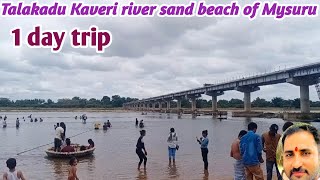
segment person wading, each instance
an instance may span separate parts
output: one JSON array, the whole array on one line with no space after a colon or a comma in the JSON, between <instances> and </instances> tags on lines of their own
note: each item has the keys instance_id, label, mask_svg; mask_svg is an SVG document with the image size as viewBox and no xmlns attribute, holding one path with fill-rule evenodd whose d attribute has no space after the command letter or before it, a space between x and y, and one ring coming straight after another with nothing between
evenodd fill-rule
<instances>
[{"instance_id":1,"label":"person wading","mask_svg":"<svg viewBox=\"0 0 320 180\"><path fill-rule=\"evenodd\" d=\"M263 151L266 153L266 164L267 176L267 180L272 180L273 168L273 166L275 166L277 174L278 180L282 180L282 178L280 173L278 170L276 162L276 152L278 143L280 139L281 135L277 133L279 128L278 127L276 124L272 124L269 129L269 131L263 134L261 138L262 140Z\"/></svg>"},{"instance_id":2,"label":"person wading","mask_svg":"<svg viewBox=\"0 0 320 180\"><path fill-rule=\"evenodd\" d=\"M138 164L138 170L140 170L140 167L143 161L144 161L144 169L146 169L147 157L146 158L147 154L147 151L146 151L144 143L143 138L146 134L146 131L145 130L141 130L140 132L140 136L138 140L137 139L136 149L136 153L138 156L140 160Z\"/></svg>"},{"instance_id":3,"label":"person wading","mask_svg":"<svg viewBox=\"0 0 320 180\"><path fill-rule=\"evenodd\" d=\"M205 130L203 131L202 132L202 136L199 141L198 137L197 139L196 137L198 143L201 145L201 152L204 164L204 170L207 171L208 169L208 147L209 139L207 138L208 132L209 131Z\"/></svg>"},{"instance_id":4,"label":"person wading","mask_svg":"<svg viewBox=\"0 0 320 180\"><path fill-rule=\"evenodd\" d=\"M262 146L261 139L259 135L255 134L257 129L257 124L251 121L248 125L248 133L241 138L240 143L240 154L243 160L243 163L245 167L246 175L246 180L253 180L253 176L257 180L264 180L263 172L261 168L260 163L263 163L264 161L262 158Z\"/></svg>"},{"instance_id":5,"label":"person wading","mask_svg":"<svg viewBox=\"0 0 320 180\"><path fill-rule=\"evenodd\" d=\"M236 161L234 163L234 180L245 180L245 171L244 166L242 160L242 158L240 154L240 140L246 133L247 135L247 131L243 130L242 129L239 133L238 138L234 140L234 141L231 146L230 158L231 157L233 157Z\"/></svg>"},{"instance_id":6,"label":"person wading","mask_svg":"<svg viewBox=\"0 0 320 180\"><path fill-rule=\"evenodd\" d=\"M179 147L177 143L178 139L176 132L175 134L175 130L176 129L172 128L171 127L170 132L167 140L168 144L168 148L169 160L170 165L171 163L171 158L174 164L175 162L175 155L176 151L178 148Z\"/></svg>"}]
</instances>

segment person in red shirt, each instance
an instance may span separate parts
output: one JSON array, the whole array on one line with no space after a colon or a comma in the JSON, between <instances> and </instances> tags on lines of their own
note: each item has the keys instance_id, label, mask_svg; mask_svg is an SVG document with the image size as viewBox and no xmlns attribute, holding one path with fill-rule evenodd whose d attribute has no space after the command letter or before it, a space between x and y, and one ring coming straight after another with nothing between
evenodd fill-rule
<instances>
[{"instance_id":1,"label":"person in red shirt","mask_svg":"<svg viewBox=\"0 0 320 180\"><path fill-rule=\"evenodd\" d=\"M75 152L75 151L74 147L71 146L71 142L69 138L67 138L66 141L67 146L66 146L60 151L63 152Z\"/></svg>"}]
</instances>

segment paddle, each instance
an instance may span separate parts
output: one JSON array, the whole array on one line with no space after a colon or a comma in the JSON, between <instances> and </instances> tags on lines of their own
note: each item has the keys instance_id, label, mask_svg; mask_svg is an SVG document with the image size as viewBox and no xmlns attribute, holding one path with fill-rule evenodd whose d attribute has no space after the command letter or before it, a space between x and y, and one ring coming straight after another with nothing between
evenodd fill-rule
<instances>
[{"instance_id":1,"label":"paddle","mask_svg":"<svg viewBox=\"0 0 320 180\"><path fill-rule=\"evenodd\" d=\"M35 149L39 149L38 148L52 144L54 143L52 142L50 143L49 143L42 145L38 146L34 148L23 151L19 153L16 154L19 155L23 153L31 151ZM92 131L92 128L91 130L85 131L75 135L68 137L69 138L70 138L83 134L87 132Z\"/></svg>"}]
</instances>

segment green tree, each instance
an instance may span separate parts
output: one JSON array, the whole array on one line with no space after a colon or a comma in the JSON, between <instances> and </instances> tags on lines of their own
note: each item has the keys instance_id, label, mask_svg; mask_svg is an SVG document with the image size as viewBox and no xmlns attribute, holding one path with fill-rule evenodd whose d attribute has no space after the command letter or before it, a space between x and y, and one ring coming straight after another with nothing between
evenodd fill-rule
<instances>
[{"instance_id":1,"label":"green tree","mask_svg":"<svg viewBox=\"0 0 320 180\"><path fill-rule=\"evenodd\" d=\"M276 97L271 100L271 101L274 107L283 107L284 101L281 97Z\"/></svg>"},{"instance_id":2,"label":"green tree","mask_svg":"<svg viewBox=\"0 0 320 180\"><path fill-rule=\"evenodd\" d=\"M229 101L225 100L219 100L217 103L219 108L228 108L229 106Z\"/></svg>"},{"instance_id":3,"label":"green tree","mask_svg":"<svg viewBox=\"0 0 320 180\"><path fill-rule=\"evenodd\" d=\"M270 107L271 106L271 102L268 101L264 99L258 97L252 102L252 106L255 107Z\"/></svg>"},{"instance_id":4,"label":"green tree","mask_svg":"<svg viewBox=\"0 0 320 180\"><path fill-rule=\"evenodd\" d=\"M106 106L111 105L111 101L110 97L106 96L103 96L103 98L101 100L102 105L105 107L108 107Z\"/></svg>"}]
</instances>

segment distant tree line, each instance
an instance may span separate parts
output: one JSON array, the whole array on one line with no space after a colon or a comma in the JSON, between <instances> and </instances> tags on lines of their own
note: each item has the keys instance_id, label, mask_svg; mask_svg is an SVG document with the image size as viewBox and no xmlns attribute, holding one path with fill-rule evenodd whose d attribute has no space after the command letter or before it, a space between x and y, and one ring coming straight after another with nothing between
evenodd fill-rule
<instances>
[{"instance_id":1,"label":"distant tree line","mask_svg":"<svg viewBox=\"0 0 320 180\"><path fill-rule=\"evenodd\" d=\"M46 100L42 99L31 99L19 100L13 101L7 98L0 98L0 107L29 107L50 108L113 108L122 107L123 104L129 102L134 101L139 99L135 98L125 97L121 97L118 95L114 95L110 98L109 96L103 96L102 99L98 99L92 98L88 100L88 99L78 97L74 97L71 99L67 98L59 99L55 103L53 100L49 99Z\"/></svg>"},{"instance_id":2,"label":"distant tree line","mask_svg":"<svg viewBox=\"0 0 320 180\"><path fill-rule=\"evenodd\" d=\"M7 98L0 98L0 107L27 107L50 108L115 108L122 107L124 103L138 100L137 98L123 97L118 95L114 95L110 97L108 96L103 96L102 99L98 99L92 98L88 100L88 99L78 97L59 99L55 102L50 99L45 100L43 99L32 99L18 100L14 101ZM265 99L257 97L256 99L252 101L252 107L267 107L290 108L300 108L300 98L286 100L280 97L274 97L270 102ZM218 108L243 108L244 104L243 100L237 99L233 99L229 100L218 100ZM197 99L196 104L197 108L212 108L212 101L210 100L208 101L204 99ZM181 103L182 108L191 108L191 102L185 99L183 99ZM320 107L320 101L310 101L311 107ZM171 104L172 107L176 107L176 102L173 101Z\"/></svg>"}]
</instances>

